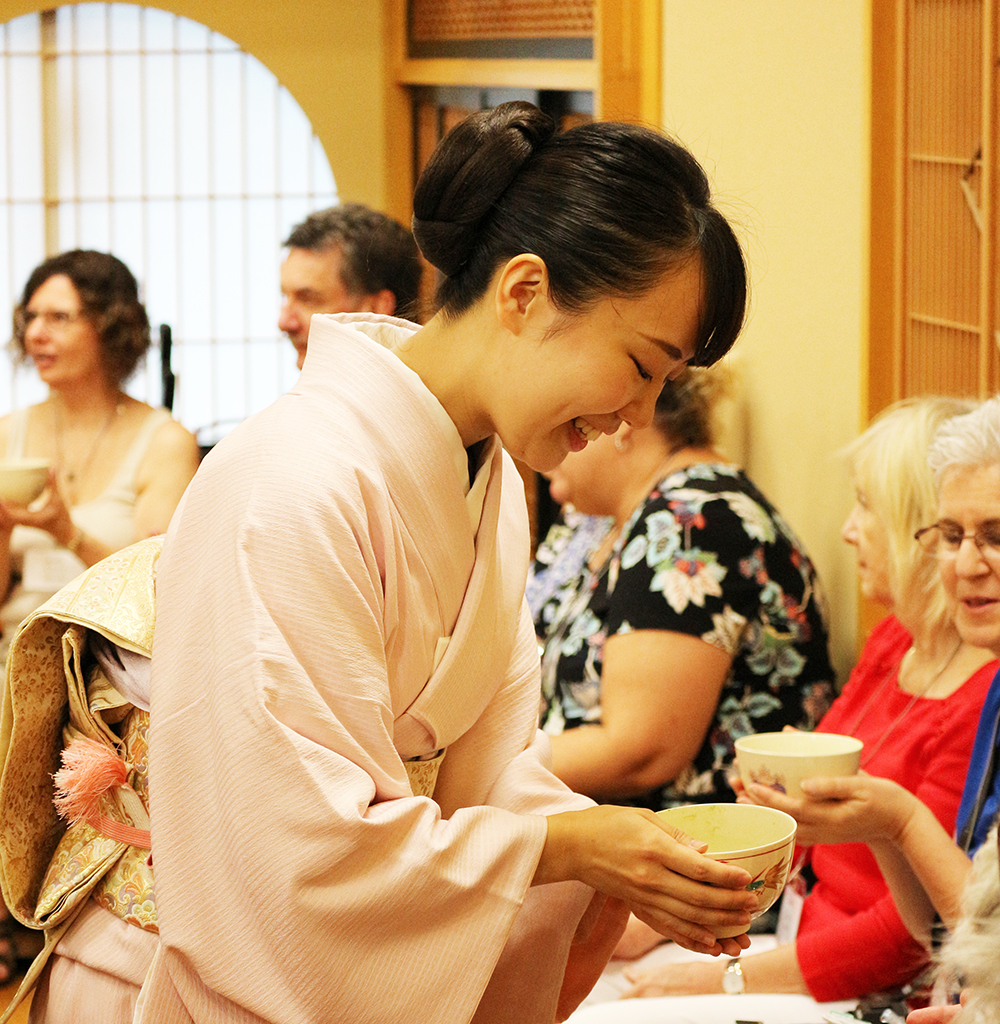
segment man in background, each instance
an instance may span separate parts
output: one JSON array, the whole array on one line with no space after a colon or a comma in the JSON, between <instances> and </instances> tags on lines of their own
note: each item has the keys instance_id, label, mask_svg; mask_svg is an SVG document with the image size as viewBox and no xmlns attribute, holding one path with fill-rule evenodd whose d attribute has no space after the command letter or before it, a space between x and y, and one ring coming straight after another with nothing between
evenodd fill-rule
<instances>
[{"instance_id":1,"label":"man in background","mask_svg":"<svg viewBox=\"0 0 1000 1024\"><path fill-rule=\"evenodd\" d=\"M296 348L298 369L302 367L307 347L310 319L313 313L372 312L416 319L421 269L417 247L410 231L391 218L359 203L347 203L311 214L293 229L283 244L289 250L281 268L280 283L283 299L278 325Z\"/></svg>"}]
</instances>

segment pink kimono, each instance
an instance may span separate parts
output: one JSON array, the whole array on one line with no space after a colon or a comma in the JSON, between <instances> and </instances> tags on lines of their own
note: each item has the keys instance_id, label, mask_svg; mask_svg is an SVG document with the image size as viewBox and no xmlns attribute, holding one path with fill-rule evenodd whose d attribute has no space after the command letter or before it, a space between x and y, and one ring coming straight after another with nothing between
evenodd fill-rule
<instances>
[{"instance_id":1,"label":"pink kimono","mask_svg":"<svg viewBox=\"0 0 1000 1024\"><path fill-rule=\"evenodd\" d=\"M135 1021L417 1024L487 1021L547 1024L568 1014L600 973L624 921L623 907L577 882L529 888L546 836L545 814L588 806L549 774L547 741L536 730L539 696L537 647L522 595L529 555L521 479L495 437L486 442L470 489L466 450L441 405L390 349L406 343L414 325L369 315L314 317L306 366L295 389L242 425L208 456L174 517L158 567L148 775L158 938L142 933L153 958L143 968ZM432 760L444 750L432 797L414 795L405 761Z\"/></svg>"}]
</instances>

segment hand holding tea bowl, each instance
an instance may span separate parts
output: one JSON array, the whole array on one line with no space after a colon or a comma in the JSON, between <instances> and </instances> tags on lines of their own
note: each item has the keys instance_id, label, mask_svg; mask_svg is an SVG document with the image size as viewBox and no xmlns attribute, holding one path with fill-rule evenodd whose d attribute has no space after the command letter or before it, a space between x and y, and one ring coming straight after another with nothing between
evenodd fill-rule
<instances>
[{"instance_id":1,"label":"hand holding tea bowl","mask_svg":"<svg viewBox=\"0 0 1000 1024\"><path fill-rule=\"evenodd\" d=\"M752 804L698 804L676 807L657 812L658 817L707 845L706 856L719 862L743 868L751 876L747 889L756 893L759 901L757 909L751 913L751 919L756 919L774 903L784 887L791 863L797 829L795 820L783 811ZM734 930L726 932L716 930L718 938L731 938L741 933Z\"/></svg>"},{"instance_id":2,"label":"hand holding tea bowl","mask_svg":"<svg viewBox=\"0 0 1000 1024\"><path fill-rule=\"evenodd\" d=\"M857 771L862 741L838 734L787 730L780 733L757 734L736 740L739 782L734 784L740 802L780 809L798 821L797 843L804 846L820 843L862 842L897 838L912 811L913 796L896 783Z\"/></svg>"},{"instance_id":3,"label":"hand holding tea bowl","mask_svg":"<svg viewBox=\"0 0 1000 1024\"><path fill-rule=\"evenodd\" d=\"M685 830L648 809L601 805L583 810L562 812L547 818L547 840L560 854L546 859L534 878L534 885L565 880L572 870L581 872L580 880L621 901L634 915L660 935L688 949L706 954L736 956L750 944L745 934L760 905L759 894L749 887L754 879L742 864L728 864L704 853L704 844ZM585 869L578 866L578 857L586 859Z\"/></svg>"},{"instance_id":4,"label":"hand holding tea bowl","mask_svg":"<svg viewBox=\"0 0 1000 1024\"><path fill-rule=\"evenodd\" d=\"M797 799L803 796L802 781L809 778L850 776L857 773L863 742L853 737L832 733L799 731L790 729L785 731L753 734L739 738L735 741L736 758L740 779L745 789L754 783L766 785Z\"/></svg>"},{"instance_id":5,"label":"hand holding tea bowl","mask_svg":"<svg viewBox=\"0 0 1000 1024\"><path fill-rule=\"evenodd\" d=\"M745 788L737 780L738 802L778 809L792 816L798 822L797 841L801 846L887 840L896 843L913 818L919 803L915 796L896 782L859 771L856 775L841 777L819 777L802 780L803 797L795 798L764 785L755 783Z\"/></svg>"},{"instance_id":6,"label":"hand holding tea bowl","mask_svg":"<svg viewBox=\"0 0 1000 1024\"><path fill-rule=\"evenodd\" d=\"M46 459L22 459L0 462L0 501L20 506L27 506L40 496L48 481L51 462Z\"/></svg>"}]
</instances>

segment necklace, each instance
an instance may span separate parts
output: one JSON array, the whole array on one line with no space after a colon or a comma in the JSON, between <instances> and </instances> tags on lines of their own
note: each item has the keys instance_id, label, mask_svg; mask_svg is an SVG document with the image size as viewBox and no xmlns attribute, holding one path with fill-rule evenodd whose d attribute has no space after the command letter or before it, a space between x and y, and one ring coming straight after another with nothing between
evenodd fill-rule
<instances>
[{"instance_id":1,"label":"necklace","mask_svg":"<svg viewBox=\"0 0 1000 1024\"><path fill-rule=\"evenodd\" d=\"M602 542L588 561L590 570L595 573L607 568L612 555L616 549L625 529L632 520L636 509L646 500L656 485L676 470L684 467L679 465L675 466L679 456L683 454L689 446L680 442L669 450L666 457L657 468L655 474L643 490L640 500L630 513L621 523L615 522Z\"/></svg>"},{"instance_id":2,"label":"necklace","mask_svg":"<svg viewBox=\"0 0 1000 1024\"><path fill-rule=\"evenodd\" d=\"M902 710L882 733L874 746L865 749L864 755L859 768L869 763L888 737L906 716L918 699L926 695L933 686L950 666L964 642L960 639L946 660L921 689L913 694ZM882 688L876 689L868 698L852 726L845 734L854 736L874 700L879 693L894 683L891 676ZM908 656L916 651L912 645L900 661L900 669ZM895 677L899 678L898 668Z\"/></svg>"},{"instance_id":3,"label":"necklace","mask_svg":"<svg viewBox=\"0 0 1000 1024\"><path fill-rule=\"evenodd\" d=\"M58 462L63 471L70 498L74 500L77 481L86 477L103 439L110 429L121 408L121 405L115 405L110 411L104 423L96 432L85 457L80 465L79 469L70 468L66 463L63 440L63 420L61 407L55 405L56 442Z\"/></svg>"}]
</instances>

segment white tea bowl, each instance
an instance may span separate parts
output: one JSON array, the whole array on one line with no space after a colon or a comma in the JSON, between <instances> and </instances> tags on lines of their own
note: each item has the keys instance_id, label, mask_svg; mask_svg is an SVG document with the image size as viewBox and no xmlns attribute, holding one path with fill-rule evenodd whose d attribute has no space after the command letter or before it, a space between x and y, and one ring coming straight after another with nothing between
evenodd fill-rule
<instances>
[{"instance_id":1,"label":"white tea bowl","mask_svg":"<svg viewBox=\"0 0 1000 1024\"><path fill-rule=\"evenodd\" d=\"M784 887L792 860L797 823L789 814L767 807L748 804L725 803L721 804L696 804L666 809L656 813L668 823L708 845L707 856L714 860L743 868L752 876L747 889L758 893L759 907L752 915L754 919L772 906ZM733 937L744 932L744 927L716 930L717 938Z\"/></svg>"},{"instance_id":2,"label":"white tea bowl","mask_svg":"<svg viewBox=\"0 0 1000 1024\"><path fill-rule=\"evenodd\" d=\"M51 462L44 459L24 459L22 460L0 462L0 501L21 505L28 505L38 497L44 490Z\"/></svg>"},{"instance_id":3,"label":"white tea bowl","mask_svg":"<svg viewBox=\"0 0 1000 1024\"><path fill-rule=\"evenodd\" d=\"M821 776L835 777L852 775L857 772L863 743L855 737L821 732L788 731L756 734L740 737L735 743L737 768L744 787L756 782L765 785L796 798L803 796L800 784L804 779Z\"/></svg>"}]
</instances>

